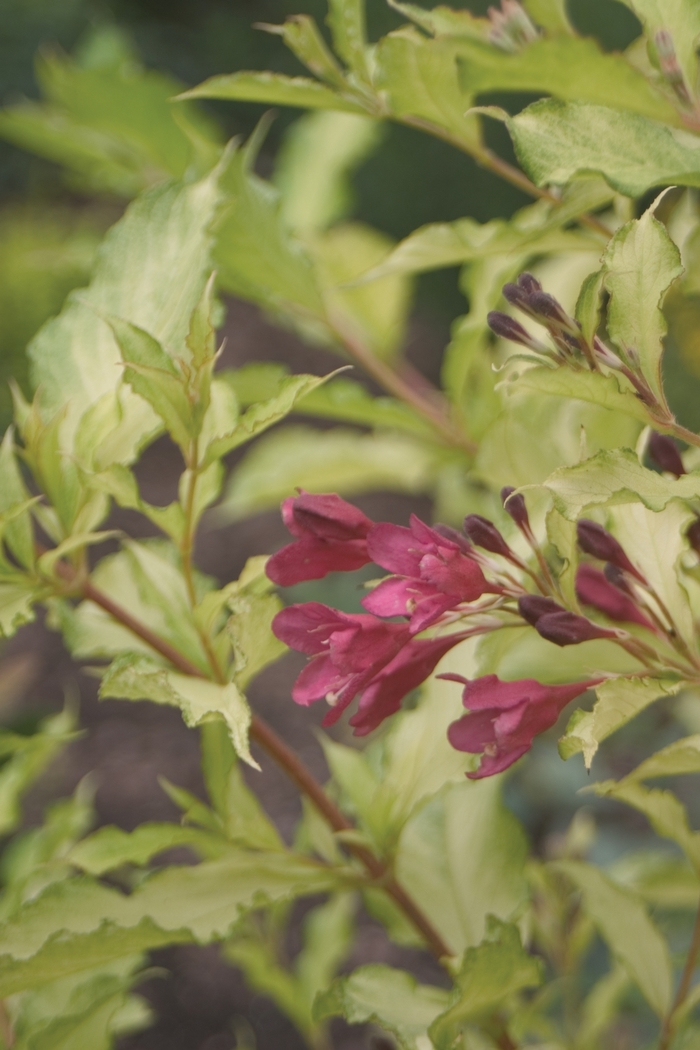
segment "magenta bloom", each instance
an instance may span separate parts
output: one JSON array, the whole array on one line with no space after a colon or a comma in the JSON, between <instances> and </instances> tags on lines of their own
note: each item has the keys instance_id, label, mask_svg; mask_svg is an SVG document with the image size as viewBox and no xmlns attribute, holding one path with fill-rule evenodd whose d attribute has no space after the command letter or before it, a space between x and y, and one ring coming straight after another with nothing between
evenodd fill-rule
<instances>
[{"instance_id":1,"label":"magenta bloom","mask_svg":"<svg viewBox=\"0 0 700 1050\"><path fill-rule=\"evenodd\" d=\"M304 581L322 578L332 571L350 571L362 567L371 560L367 552L367 536L373 525L372 521L358 509L335 494L314 495L302 491L299 496L286 499L282 505L282 514L285 525L297 540L275 553L268 561L266 571L269 578L280 586L289 586Z\"/></svg>"},{"instance_id":2,"label":"magenta bloom","mask_svg":"<svg viewBox=\"0 0 700 1050\"><path fill-rule=\"evenodd\" d=\"M448 536L430 527L412 514L409 528L381 522L373 527L368 536L368 552L372 561L394 575L380 583L362 603L368 611L381 616L409 616L411 634L416 634L433 624L446 612L465 602L473 601L491 589L478 564L470 557L471 548L467 540L451 530Z\"/></svg>"},{"instance_id":3,"label":"magenta bloom","mask_svg":"<svg viewBox=\"0 0 700 1050\"><path fill-rule=\"evenodd\" d=\"M386 623L368 614L346 614L317 602L289 606L279 612L271 625L276 637L294 649L313 657L297 679L292 690L292 697L298 704L307 705L325 697L335 708L328 717L331 722L335 721L357 693L367 686L377 673L389 664L410 639L408 624Z\"/></svg>"},{"instance_id":4,"label":"magenta bloom","mask_svg":"<svg viewBox=\"0 0 700 1050\"><path fill-rule=\"evenodd\" d=\"M581 564L578 569L576 579L576 590L579 601L598 609L613 620L637 623L652 630L656 631L655 625L638 607L631 598L620 590L606 578L605 573L590 564Z\"/></svg>"},{"instance_id":5,"label":"magenta bloom","mask_svg":"<svg viewBox=\"0 0 700 1050\"><path fill-rule=\"evenodd\" d=\"M356 714L350 719L350 724L355 727L355 736L364 736L380 725L383 720L397 712L404 697L428 678L444 655L467 636L469 632L452 634L429 640L411 639L398 655L376 675L362 693ZM336 720L337 716L335 710L324 721L328 724Z\"/></svg>"},{"instance_id":6,"label":"magenta bloom","mask_svg":"<svg viewBox=\"0 0 700 1050\"><path fill-rule=\"evenodd\" d=\"M471 779L479 779L501 772L510 766L531 748L534 737L554 725L565 706L572 700L604 679L599 678L567 685L544 685L532 679L503 682L495 675L489 675L470 681L459 676L447 674L439 677L464 683L463 702L469 713L450 725L447 738L456 750L483 755L480 767L476 772L466 774Z\"/></svg>"}]
</instances>

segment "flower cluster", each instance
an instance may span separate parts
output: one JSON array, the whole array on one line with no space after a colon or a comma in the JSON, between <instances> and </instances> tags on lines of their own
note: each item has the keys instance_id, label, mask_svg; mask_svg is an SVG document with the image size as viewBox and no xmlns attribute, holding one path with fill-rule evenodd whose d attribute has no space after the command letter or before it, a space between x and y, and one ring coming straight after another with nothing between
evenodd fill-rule
<instances>
[{"instance_id":1,"label":"flower cluster","mask_svg":"<svg viewBox=\"0 0 700 1050\"><path fill-rule=\"evenodd\" d=\"M275 617L272 630L282 642L311 658L293 686L293 699L304 706L325 698L331 708L323 723L331 725L357 696L359 706L350 721L357 735L367 734L400 709L403 698L431 675L447 652L467 638L512 626L530 626L549 642L561 647L601 638L619 644L641 660L651 649L628 629L631 624L654 637L664 632L649 584L615 538L598 523L584 519L577 524L580 551L605 565L580 564L575 587L580 603L603 614L606 622L598 623L566 605L534 535L523 496L508 487L501 492L504 507L532 550L534 567L515 552L491 520L469 514L461 531L442 525L429 526L413 515L408 527L372 520L337 495L314 495L304 492L285 501L281 512L294 540L268 560L267 575L282 587L372 563L388 573L361 602L367 612L351 615L316 602L288 606ZM441 676L464 684L463 700L467 713L450 727L449 740L456 749L482 755L481 768L470 777L485 777L506 769L531 747L534 737L554 724L565 706L602 678L551 686L529 679L504 683L493 674L470 681L454 675ZM678 466L664 446L668 462Z\"/></svg>"},{"instance_id":2,"label":"flower cluster","mask_svg":"<svg viewBox=\"0 0 700 1050\"><path fill-rule=\"evenodd\" d=\"M570 316L557 300L543 289L541 284L531 273L521 273L516 283L508 283L503 286L502 293L505 299L529 318L546 329L554 347L548 346L531 335L523 325L506 313L494 310L488 314L488 323L494 333L501 338L524 346L555 366L566 365L575 370L587 368L593 371L601 371L601 366L620 373L630 382L638 398L651 409L659 410L658 400L642 372L636 350L632 347L626 348L624 358L613 351L596 334L588 341L579 322Z\"/></svg>"}]
</instances>

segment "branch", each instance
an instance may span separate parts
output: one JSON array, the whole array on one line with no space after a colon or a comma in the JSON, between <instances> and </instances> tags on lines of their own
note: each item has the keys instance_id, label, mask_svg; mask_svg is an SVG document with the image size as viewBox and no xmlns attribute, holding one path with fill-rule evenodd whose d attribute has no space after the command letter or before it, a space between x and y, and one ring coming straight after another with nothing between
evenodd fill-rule
<instances>
[{"instance_id":1,"label":"branch","mask_svg":"<svg viewBox=\"0 0 700 1050\"><path fill-rule=\"evenodd\" d=\"M354 826L328 796L321 785L296 754L259 715L253 714L249 734L282 768L303 794L307 796L335 832L354 830ZM193 677L206 678L206 674L166 640L162 638L87 580L79 583L75 571L65 562L59 562L57 570L64 579L77 582L80 595L100 607L167 660L180 672ZM371 878L379 882L419 932L439 962L447 959L453 954L439 933L386 867L370 850L358 843L346 843L348 850L363 864Z\"/></svg>"}]
</instances>

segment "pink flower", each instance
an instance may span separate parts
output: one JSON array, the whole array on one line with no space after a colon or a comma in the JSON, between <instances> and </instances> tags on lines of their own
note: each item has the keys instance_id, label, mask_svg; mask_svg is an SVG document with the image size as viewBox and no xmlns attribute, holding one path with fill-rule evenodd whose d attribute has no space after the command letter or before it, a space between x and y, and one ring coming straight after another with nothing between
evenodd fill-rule
<instances>
[{"instance_id":1,"label":"pink flower","mask_svg":"<svg viewBox=\"0 0 700 1050\"><path fill-rule=\"evenodd\" d=\"M564 707L572 700L604 679L599 678L567 685L544 685L532 679L503 682L495 675L489 675L470 681L457 675L446 674L439 677L464 683L463 702L469 713L451 724L448 730L448 739L456 750L483 755L480 767L476 772L466 774L471 779L478 779L501 772L510 766L531 748L534 737L553 726Z\"/></svg>"},{"instance_id":2,"label":"pink flower","mask_svg":"<svg viewBox=\"0 0 700 1050\"><path fill-rule=\"evenodd\" d=\"M578 569L576 579L576 592L581 603L595 607L613 620L637 623L655 632L656 628L652 621L643 613L629 596L625 594L606 578L605 573L590 564L581 564Z\"/></svg>"},{"instance_id":3,"label":"pink flower","mask_svg":"<svg viewBox=\"0 0 700 1050\"><path fill-rule=\"evenodd\" d=\"M399 710L404 697L428 678L444 655L471 632L464 632L427 640L411 639L398 655L376 675L362 693L356 714L350 719L350 724L355 727L355 736L363 736L372 731L386 718L394 714ZM325 719L325 725L335 721L337 717L335 710Z\"/></svg>"},{"instance_id":4,"label":"pink flower","mask_svg":"<svg viewBox=\"0 0 700 1050\"><path fill-rule=\"evenodd\" d=\"M321 578L333 571L350 571L362 567L371 560L367 552L367 536L374 523L358 509L335 494L314 495L301 491L299 496L286 499L282 505L282 514L285 525L297 540L275 553L268 561L266 571L269 578L279 586L289 586L304 581Z\"/></svg>"},{"instance_id":5,"label":"pink flower","mask_svg":"<svg viewBox=\"0 0 700 1050\"><path fill-rule=\"evenodd\" d=\"M384 622L373 616L365 614L346 614L320 603L312 602L288 607L277 614L272 623L272 629L276 637L294 649L313 657L297 679L292 690L292 697L298 704L307 705L324 697L335 707L329 718L334 722L358 692L368 685L375 675L393 660L410 638L408 625Z\"/></svg>"},{"instance_id":6,"label":"pink flower","mask_svg":"<svg viewBox=\"0 0 700 1050\"><path fill-rule=\"evenodd\" d=\"M382 617L409 616L411 634L416 634L433 624L447 611L478 598L490 588L478 564L473 560L469 543L455 531L446 529L442 532L430 527L412 514L409 528L381 522L372 528L368 537L368 552L372 561L394 575L380 583L362 603L367 610Z\"/></svg>"}]
</instances>

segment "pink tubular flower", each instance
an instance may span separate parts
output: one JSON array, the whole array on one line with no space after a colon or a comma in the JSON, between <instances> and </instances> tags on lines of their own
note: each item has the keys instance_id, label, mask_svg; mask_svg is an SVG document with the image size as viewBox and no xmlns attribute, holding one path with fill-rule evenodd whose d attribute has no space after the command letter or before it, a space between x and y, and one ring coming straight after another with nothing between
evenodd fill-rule
<instances>
[{"instance_id":1,"label":"pink tubular flower","mask_svg":"<svg viewBox=\"0 0 700 1050\"><path fill-rule=\"evenodd\" d=\"M311 602L282 609L273 620L272 629L275 636L292 648L313 657L297 678L291 695L298 704L307 705L325 697L334 708L329 717L334 722L358 692L367 686L377 673L388 665L410 639L408 624L386 623L368 614L346 614L317 602Z\"/></svg>"},{"instance_id":2,"label":"pink tubular flower","mask_svg":"<svg viewBox=\"0 0 700 1050\"><path fill-rule=\"evenodd\" d=\"M581 564L578 569L576 579L576 593L581 602L598 609L610 618L617 621L637 623L656 632L656 626L638 607L631 598L620 590L605 576L604 572L589 564Z\"/></svg>"},{"instance_id":3,"label":"pink tubular flower","mask_svg":"<svg viewBox=\"0 0 700 1050\"><path fill-rule=\"evenodd\" d=\"M362 603L368 611L381 616L409 616L411 634L416 634L433 624L446 612L465 602L473 601L491 589L477 563L473 560L469 543L452 530L446 535L430 527L412 514L409 528L386 523L378 523L370 531L367 544L370 559L394 576L380 583Z\"/></svg>"},{"instance_id":4,"label":"pink tubular flower","mask_svg":"<svg viewBox=\"0 0 700 1050\"><path fill-rule=\"evenodd\" d=\"M350 571L362 567L371 560L367 552L367 535L374 524L361 511L335 494L314 495L301 491L299 496L286 499L282 505L282 515L285 524L296 540L275 553L268 561L266 571L269 578L280 586L289 586L304 581L322 578L332 571Z\"/></svg>"},{"instance_id":5,"label":"pink tubular flower","mask_svg":"<svg viewBox=\"0 0 700 1050\"><path fill-rule=\"evenodd\" d=\"M495 675L489 675L470 681L457 675L446 674L439 677L464 683L463 702L469 713L452 723L448 730L448 739L456 750L483 755L480 767L476 772L466 774L471 779L479 779L504 771L531 748L534 737L553 726L564 707L572 700L604 679L599 678L567 685L544 685L532 679L503 682Z\"/></svg>"},{"instance_id":6,"label":"pink tubular flower","mask_svg":"<svg viewBox=\"0 0 700 1050\"><path fill-rule=\"evenodd\" d=\"M444 655L466 637L467 632L448 635L429 640L411 639L398 655L376 675L362 693L356 714L349 720L355 731L356 736L366 735L382 723L384 719L394 714L399 710L404 697L428 678ZM337 716L335 710L324 720L326 724L336 721Z\"/></svg>"}]
</instances>

